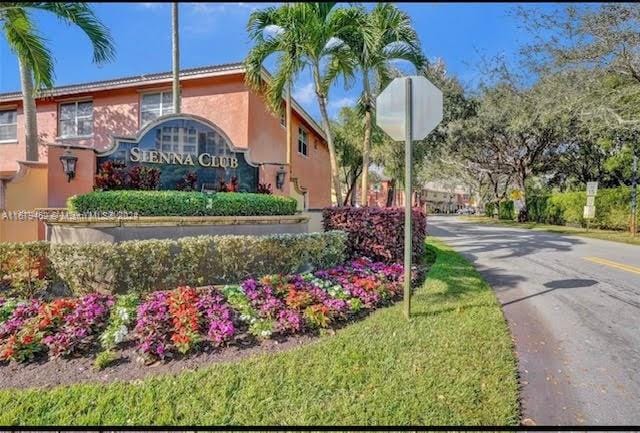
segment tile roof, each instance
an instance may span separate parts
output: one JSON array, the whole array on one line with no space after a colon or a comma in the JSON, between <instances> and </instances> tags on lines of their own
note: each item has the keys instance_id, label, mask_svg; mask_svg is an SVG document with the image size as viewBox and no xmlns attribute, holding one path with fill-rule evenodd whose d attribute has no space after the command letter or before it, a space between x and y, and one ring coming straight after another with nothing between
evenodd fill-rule
<instances>
[{"instance_id":1,"label":"tile roof","mask_svg":"<svg viewBox=\"0 0 640 433\"><path fill-rule=\"evenodd\" d=\"M172 76L172 71L165 72L135 75L113 79L74 84L59 86L48 89L42 91L38 98L42 98L62 96L119 88L130 87L136 85L150 84L159 81L171 80ZM243 63L238 62L219 65L210 65L199 67L183 69L180 72L180 79L196 78L202 76L229 73L244 73L245 69ZM293 101L293 109L298 112L323 139L326 139L325 135L323 130L314 118L309 115L294 99ZM0 103L6 102L19 101L22 97L21 91L14 92L0 93ZM268 79L272 76L263 67L263 71Z\"/></svg>"},{"instance_id":2,"label":"tile roof","mask_svg":"<svg viewBox=\"0 0 640 433\"><path fill-rule=\"evenodd\" d=\"M58 86L42 91L39 97L49 97L96 91L128 86L172 78L172 71L166 72L144 74L117 78L113 79ZM207 74L232 71L243 72L244 70L242 63L231 63L220 65L212 65L194 68L184 69L180 71L181 78L187 78L200 75ZM21 99L21 91L16 92L0 93L0 102Z\"/></svg>"}]
</instances>

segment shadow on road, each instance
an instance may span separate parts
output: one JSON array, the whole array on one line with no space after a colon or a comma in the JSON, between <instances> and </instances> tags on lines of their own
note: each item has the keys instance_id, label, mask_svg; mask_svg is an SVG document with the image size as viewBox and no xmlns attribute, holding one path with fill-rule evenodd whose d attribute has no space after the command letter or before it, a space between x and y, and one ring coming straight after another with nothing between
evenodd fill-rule
<instances>
[{"instance_id":1,"label":"shadow on road","mask_svg":"<svg viewBox=\"0 0 640 433\"><path fill-rule=\"evenodd\" d=\"M503 303L502 305L505 306L528 299L548 293L558 289L565 289L586 287L590 287L595 285L599 283L598 281L590 279L567 279L563 280L557 280L549 282L543 285L549 289Z\"/></svg>"},{"instance_id":2,"label":"shadow on road","mask_svg":"<svg viewBox=\"0 0 640 433\"><path fill-rule=\"evenodd\" d=\"M495 251L504 252L504 254L495 257L495 259L505 259L525 256L543 251L571 251L575 245L584 244L580 239L542 232L535 232L499 227L500 233L487 232L492 228L488 226L477 227L470 223L438 220L437 227L431 227L430 234L446 240L450 245L464 247L466 252L471 254Z\"/></svg>"}]
</instances>

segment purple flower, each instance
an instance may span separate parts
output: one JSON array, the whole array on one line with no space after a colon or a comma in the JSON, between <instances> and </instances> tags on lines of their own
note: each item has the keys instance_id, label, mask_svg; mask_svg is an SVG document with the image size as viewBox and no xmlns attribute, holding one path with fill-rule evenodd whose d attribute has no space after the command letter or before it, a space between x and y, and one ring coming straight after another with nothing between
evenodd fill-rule
<instances>
[{"instance_id":1,"label":"purple flower","mask_svg":"<svg viewBox=\"0 0 640 433\"><path fill-rule=\"evenodd\" d=\"M202 312L209 340L218 346L231 339L235 332L235 328L233 322L233 311L225 301L223 296L213 289L206 293L201 296L197 305L198 310Z\"/></svg>"},{"instance_id":2,"label":"purple flower","mask_svg":"<svg viewBox=\"0 0 640 433\"><path fill-rule=\"evenodd\" d=\"M90 346L98 336L100 332L106 325L110 309L115 302L112 295L91 294L83 297L79 300L74 310L64 317L63 323L57 332L43 339L43 343L48 346L51 355L55 357L62 355L67 355Z\"/></svg>"},{"instance_id":3,"label":"purple flower","mask_svg":"<svg viewBox=\"0 0 640 433\"><path fill-rule=\"evenodd\" d=\"M277 322L277 328L279 332L286 333L294 333L302 331L304 321L301 313L295 310L291 309L284 309L279 312Z\"/></svg>"}]
</instances>

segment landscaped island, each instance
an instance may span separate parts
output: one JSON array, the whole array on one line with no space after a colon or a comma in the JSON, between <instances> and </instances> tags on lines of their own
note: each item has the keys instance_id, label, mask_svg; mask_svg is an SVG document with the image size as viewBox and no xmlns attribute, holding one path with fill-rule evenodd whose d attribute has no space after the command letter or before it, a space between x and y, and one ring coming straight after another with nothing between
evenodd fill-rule
<instances>
[{"instance_id":1,"label":"landscaped island","mask_svg":"<svg viewBox=\"0 0 640 433\"><path fill-rule=\"evenodd\" d=\"M241 360L222 358L224 362L202 367L187 363L165 375L129 382L106 383L118 378L109 371L132 371L134 366L126 363L104 370L88 383L44 389L0 390L0 424L9 425L316 425L516 425L519 419L515 362L511 340L500 307L491 290L469 263L442 244L432 242L428 253L436 257L425 283L417 289L413 301L413 318L408 322L403 318L400 304L381 309L331 335L320 336L314 343L296 347L283 342L269 348L287 347L276 354L240 349L236 353L249 352L253 355ZM35 383L38 370L46 365L31 365L23 377ZM157 367L137 367L149 374L182 361L175 360ZM73 372L79 379L88 376L81 365L76 363ZM141 379L141 375L126 375L125 379ZM7 374L11 366L0 367Z\"/></svg>"}]
</instances>

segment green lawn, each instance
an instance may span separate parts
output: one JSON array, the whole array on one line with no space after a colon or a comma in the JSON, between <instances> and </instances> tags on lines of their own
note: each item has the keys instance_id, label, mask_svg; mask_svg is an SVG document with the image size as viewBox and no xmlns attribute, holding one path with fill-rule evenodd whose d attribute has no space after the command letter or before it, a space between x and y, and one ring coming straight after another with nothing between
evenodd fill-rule
<instances>
[{"instance_id":1,"label":"green lawn","mask_svg":"<svg viewBox=\"0 0 640 433\"><path fill-rule=\"evenodd\" d=\"M514 221L504 220L500 220L484 216L465 216L461 218L467 221L485 224L492 224L509 226L550 232L598 239L631 244L640 245L640 233L635 237L631 236L630 232L626 231L620 231L593 229L586 230L585 228L536 223L535 222L519 223Z\"/></svg>"},{"instance_id":2,"label":"green lawn","mask_svg":"<svg viewBox=\"0 0 640 433\"><path fill-rule=\"evenodd\" d=\"M108 385L77 385L50 390L0 391L0 425L167 425L171 424L194 425L306 425L321 424L344 425L458 424L467 425L514 425L519 422L516 368L511 339L500 308L491 290L467 261L439 241L430 240L428 248L437 257L424 284L415 294L413 306L414 317L409 323L403 319L401 303L375 312L370 316L312 344L286 352L257 356L232 364L219 364L198 371L154 378L134 383L115 383Z\"/></svg>"}]
</instances>

